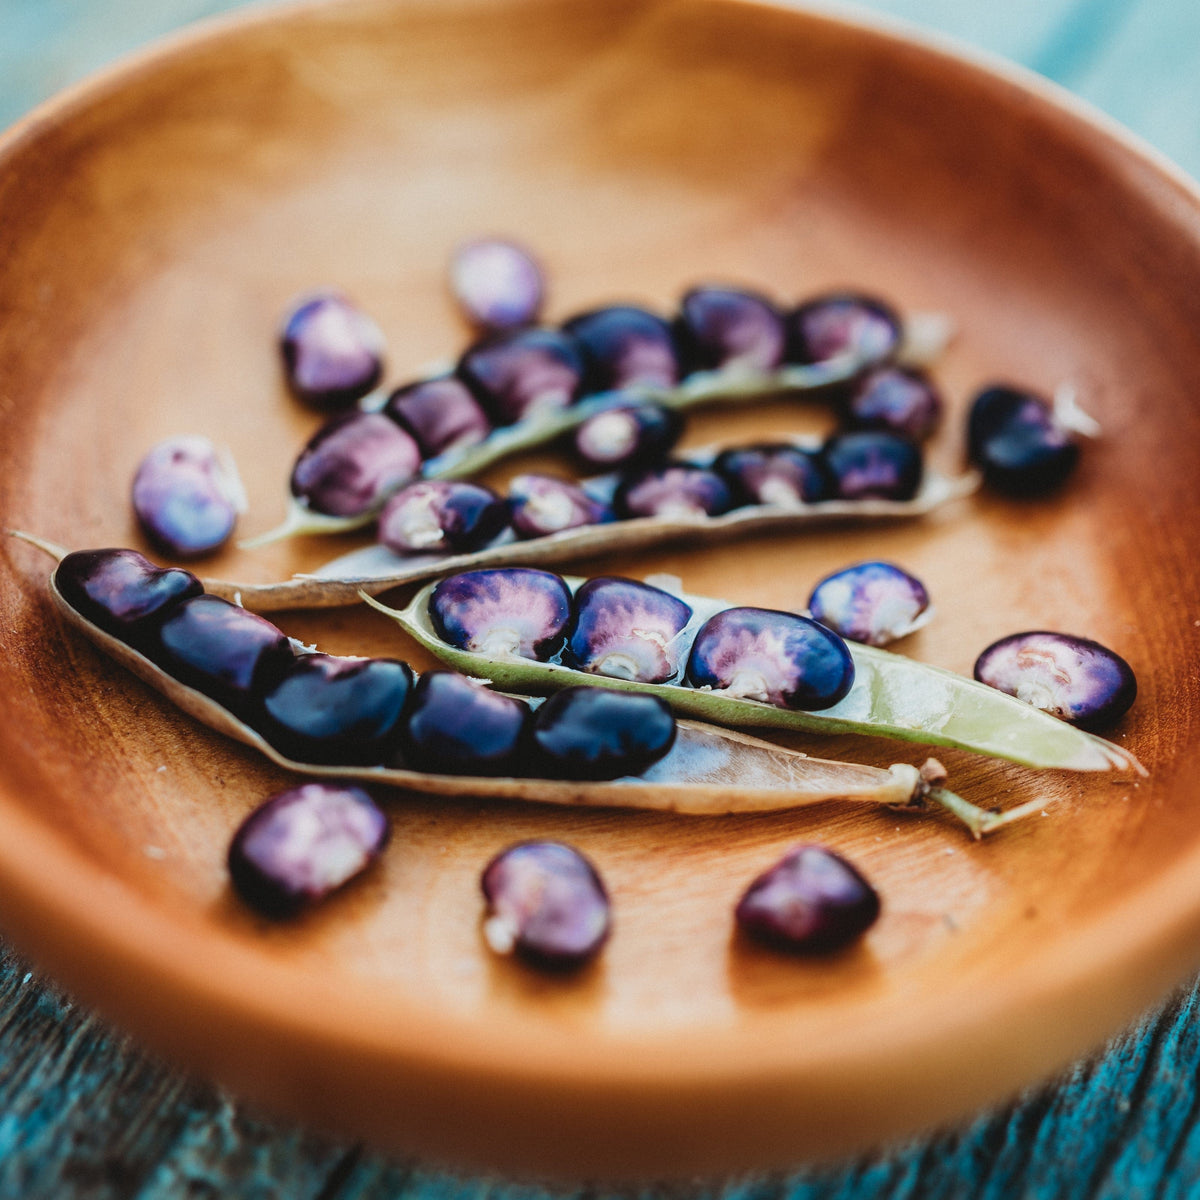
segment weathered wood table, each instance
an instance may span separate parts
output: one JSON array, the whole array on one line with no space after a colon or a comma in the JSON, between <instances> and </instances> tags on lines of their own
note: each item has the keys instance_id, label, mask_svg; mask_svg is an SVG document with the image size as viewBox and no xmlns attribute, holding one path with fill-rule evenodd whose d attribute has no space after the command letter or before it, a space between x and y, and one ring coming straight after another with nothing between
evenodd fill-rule
<instances>
[{"instance_id":1,"label":"weathered wood table","mask_svg":"<svg viewBox=\"0 0 1200 1200\"><path fill-rule=\"evenodd\" d=\"M334 1200L532 1193L497 1180L457 1179L277 1122L249 1111L235 1099L157 1063L67 998L14 954L0 951L0 1195L7 1197L280 1197ZM729 1197L854 1198L947 1197L1168 1198L1200 1195L1200 1024L1194 983L1089 1062L1079 1064L1059 1080L959 1129L833 1167L696 1189ZM875 0L866 7L935 27L1031 67L1095 103L1194 173L1200 170L1200 6L1181 0L1012 0L1000 6L977 0ZM0 125L7 124L55 90L132 47L190 20L235 6L230 0L159 0L148 6L78 0L0 0Z\"/></svg>"}]
</instances>

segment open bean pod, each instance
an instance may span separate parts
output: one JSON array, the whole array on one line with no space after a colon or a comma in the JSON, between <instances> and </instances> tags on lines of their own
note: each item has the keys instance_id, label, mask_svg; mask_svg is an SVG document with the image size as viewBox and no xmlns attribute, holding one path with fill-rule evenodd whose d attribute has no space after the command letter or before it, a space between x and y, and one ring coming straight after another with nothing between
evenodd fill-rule
<instances>
[{"instance_id":1,"label":"open bean pod","mask_svg":"<svg viewBox=\"0 0 1200 1200\"><path fill-rule=\"evenodd\" d=\"M403 630L446 664L511 691L544 694L569 686L588 684L659 695L678 713L732 727L789 729L827 735L856 734L960 749L1036 768L1091 772L1116 770L1145 775L1145 770L1130 752L972 679L869 646L848 644L855 680L842 700L817 712L783 707L713 689L684 685L681 670L667 683L647 683L577 670L558 661L540 661L515 656L497 657L457 648L440 637L429 612L433 585L421 589L403 610L391 609L364 593L362 599L397 622ZM731 607L723 601L678 593L694 614L679 636L674 658L682 665L704 621ZM576 593L585 580L567 577L567 588Z\"/></svg>"},{"instance_id":2,"label":"open bean pod","mask_svg":"<svg viewBox=\"0 0 1200 1200\"><path fill-rule=\"evenodd\" d=\"M900 807L920 807L926 799L945 807L979 837L1022 815L1015 810L1000 816L979 808L937 785L941 779L906 763L883 769L865 765L818 759L733 731L683 719L671 750L639 776L606 781L446 775L378 766L321 765L295 761L278 752L260 733L218 701L173 677L133 646L87 619L62 594L54 571L48 583L52 600L65 621L113 659L200 723L258 751L276 765L302 775L398 787L419 793L452 797L480 797L571 806L627 807L703 815L776 811L834 800ZM15 535L62 560L64 549L25 534Z\"/></svg>"},{"instance_id":3,"label":"open bean pod","mask_svg":"<svg viewBox=\"0 0 1200 1200\"><path fill-rule=\"evenodd\" d=\"M528 416L497 428L478 443L458 446L424 461L413 479L466 479L515 454L550 444L576 429L583 421L617 403L652 402L677 411L718 403L739 404L787 394L817 394L855 379L870 361L850 351L819 362L785 364L770 370L757 370L735 363L721 369L693 371L672 387L637 382L616 392L594 393L566 407L530 405ZM349 532L367 527L375 520L389 495L409 480L401 480L389 489L382 489L364 509L349 515L331 515L316 510L303 499L292 496L284 521L272 530L242 542L243 547L256 547L293 536ZM904 337L897 360L921 365L935 359L952 335L952 328L943 316L930 314L913 316L904 322Z\"/></svg>"},{"instance_id":4,"label":"open bean pod","mask_svg":"<svg viewBox=\"0 0 1200 1200\"><path fill-rule=\"evenodd\" d=\"M266 585L207 579L206 590L227 598L237 597L248 609L261 612L298 608L336 607L356 603L362 591L375 597L392 588L481 567L527 564L556 564L614 552L630 552L652 547L733 540L758 534L789 533L825 525L899 522L920 518L974 492L980 483L977 472L950 478L927 470L918 493L910 500L875 499L827 500L811 503L746 505L716 516L637 517L577 527L525 541L506 532L485 547L468 553L401 555L378 543L333 559L313 573ZM813 447L811 439L789 439L798 447ZM689 457L702 462L707 452L697 452Z\"/></svg>"}]
</instances>

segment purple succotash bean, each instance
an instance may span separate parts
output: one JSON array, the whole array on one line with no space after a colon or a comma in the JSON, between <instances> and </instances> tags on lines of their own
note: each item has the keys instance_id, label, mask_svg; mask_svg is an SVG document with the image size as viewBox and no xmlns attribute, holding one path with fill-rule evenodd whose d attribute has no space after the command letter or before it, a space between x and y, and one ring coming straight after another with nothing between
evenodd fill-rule
<instances>
[{"instance_id":1,"label":"purple succotash bean","mask_svg":"<svg viewBox=\"0 0 1200 1200\"><path fill-rule=\"evenodd\" d=\"M392 659L348 658L316 653L299 655L278 682L264 693L259 731L284 756L296 762L345 765L375 765L387 761L400 738L401 720L413 686L413 673L406 663Z\"/></svg>"},{"instance_id":2,"label":"purple succotash bean","mask_svg":"<svg viewBox=\"0 0 1200 1200\"><path fill-rule=\"evenodd\" d=\"M750 699L781 707L815 711L833 706L847 694L854 681L854 664L843 638L813 621L793 614L755 608L730 608L715 615L702 626L693 643L685 675L690 686L716 689L735 697Z\"/></svg>"},{"instance_id":3,"label":"purple succotash bean","mask_svg":"<svg viewBox=\"0 0 1200 1200\"><path fill-rule=\"evenodd\" d=\"M657 462L669 453L683 433L685 421L680 412L662 405L646 403L634 405L620 405L601 411L586 419L578 426L574 434L574 448L578 457L589 466L610 470L632 468Z\"/></svg>"},{"instance_id":4,"label":"purple succotash bean","mask_svg":"<svg viewBox=\"0 0 1200 1200\"><path fill-rule=\"evenodd\" d=\"M595 956L609 935L611 925L609 897L597 870L582 854L566 844L547 841L528 841L511 846L493 858L482 873L481 884L488 910L482 931L490 949L501 955L514 954L533 966L553 970L577 969Z\"/></svg>"},{"instance_id":5,"label":"purple succotash bean","mask_svg":"<svg viewBox=\"0 0 1200 1200\"><path fill-rule=\"evenodd\" d=\"M511 525L517 536L526 539L538 538L571 529L602 523L612 518L608 507L590 496L581 488L564 480L552 476L525 474L514 477L509 484L508 500L511 510Z\"/></svg>"},{"instance_id":6,"label":"purple succotash bean","mask_svg":"<svg viewBox=\"0 0 1200 1200\"><path fill-rule=\"evenodd\" d=\"M448 577L437 585L430 599L430 618L439 637L449 645L498 658L513 656L546 660L560 648L571 610L571 594L562 578L547 571L516 567L471 571Z\"/></svg>"},{"instance_id":7,"label":"purple succotash bean","mask_svg":"<svg viewBox=\"0 0 1200 1200\"><path fill-rule=\"evenodd\" d=\"M730 485L736 505L769 505L788 508L819 502L831 495L831 484L818 452L783 444L742 447L724 451L713 461L713 469Z\"/></svg>"},{"instance_id":8,"label":"purple succotash bean","mask_svg":"<svg viewBox=\"0 0 1200 1200\"><path fill-rule=\"evenodd\" d=\"M495 238L483 238L460 244L453 254L450 271L451 290L467 320L482 331L500 332L531 324L537 319L544 297L545 288L542 270L532 255L514 242Z\"/></svg>"},{"instance_id":9,"label":"purple succotash bean","mask_svg":"<svg viewBox=\"0 0 1200 1200\"><path fill-rule=\"evenodd\" d=\"M336 417L316 433L301 453L294 467L291 479L291 493L315 512L338 517L357 517L372 511L389 495L417 475L421 461L420 449L412 436L382 414L356 412Z\"/></svg>"},{"instance_id":10,"label":"purple succotash bean","mask_svg":"<svg viewBox=\"0 0 1200 1200\"><path fill-rule=\"evenodd\" d=\"M974 678L1073 724L1090 729L1112 724L1129 709L1137 695L1137 681L1129 664L1117 654L1092 640L1048 631L1031 631L1010 635L990 645L976 660Z\"/></svg>"},{"instance_id":11,"label":"purple succotash bean","mask_svg":"<svg viewBox=\"0 0 1200 1200\"><path fill-rule=\"evenodd\" d=\"M156 547L175 558L188 559L207 555L222 546L232 533L240 511L245 507L244 493L231 457L218 451L209 439L199 436L180 436L160 442L142 459L132 483L133 510L144 533Z\"/></svg>"},{"instance_id":12,"label":"purple succotash bean","mask_svg":"<svg viewBox=\"0 0 1200 1200\"><path fill-rule=\"evenodd\" d=\"M166 672L184 684L204 693L238 716L254 718L264 693L292 666L295 656L291 644L281 631L264 618L216 596L202 595L187 599L173 609L160 627L156 648L149 654Z\"/></svg>"},{"instance_id":13,"label":"purple succotash bean","mask_svg":"<svg viewBox=\"0 0 1200 1200\"><path fill-rule=\"evenodd\" d=\"M488 488L467 482L438 480L412 483L388 499L379 517L378 536L380 542L399 554L432 553L466 553L480 548L495 538L509 523L509 504Z\"/></svg>"},{"instance_id":14,"label":"purple succotash bean","mask_svg":"<svg viewBox=\"0 0 1200 1200\"><path fill-rule=\"evenodd\" d=\"M919 580L891 563L872 561L856 564L827 576L816 585L808 601L808 608L813 619L849 640L873 646L884 646L910 633L924 624L930 605L928 593Z\"/></svg>"},{"instance_id":15,"label":"purple succotash bean","mask_svg":"<svg viewBox=\"0 0 1200 1200\"><path fill-rule=\"evenodd\" d=\"M881 430L895 433L915 441L922 441L932 434L941 420L943 402L940 393L928 376L916 370L887 366L869 372L857 382L846 404L844 413L846 425L851 428Z\"/></svg>"},{"instance_id":16,"label":"purple succotash bean","mask_svg":"<svg viewBox=\"0 0 1200 1200\"><path fill-rule=\"evenodd\" d=\"M535 710L530 735L530 775L579 780L607 780L639 775L669 752L676 737L676 722L668 703L659 697L585 686L562 689Z\"/></svg>"},{"instance_id":17,"label":"purple succotash bean","mask_svg":"<svg viewBox=\"0 0 1200 1200\"><path fill-rule=\"evenodd\" d=\"M464 353L456 368L457 375L475 396L496 425L509 425L542 412L561 410L573 404L580 395L583 378L583 362L579 349L573 339L561 331L535 327L495 336L475 344Z\"/></svg>"},{"instance_id":18,"label":"purple succotash bean","mask_svg":"<svg viewBox=\"0 0 1200 1200\"><path fill-rule=\"evenodd\" d=\"M237 830L228 853L228 867L232 885L244 902L266 916L290 919L309 909L362 873L380 855L389 835L389 821L364 790L350 785L310 782L276 795L254 810Z\"/></svg>"},{"instance_id":19,"label":"purple succotash bean","mask_svg":"<svg viewBox=\"0 0 1200 1200\"><path fill-rule=\"evenodd\" d=\"M635 386L671 388L680 380L682 368L672 328L663 318L642 308L624 305L592 310L568 320L562 328L580 344L586 366L586 392L612 391Z\"/></svg>"},{"instance_id":20,"label":"purple succotash bean","mask_svg":"<svg viewBox=\"0 0 1200 1200\"><path fill-rule=\"evenodd\" d=\"M635 473L623 479L614 492L613 509L621 519L652 517L670 520L687 520L699 517L721 515L733 506L733 495L726 481L715 471L682 463L669 463L662 466Z\"/></svg>"},{"instance_id":21,"label":"purple succotash bean","mask_svg":"<svg viewBox=\"0 0 1200 1200\"><path fill-rule=\"evenodd\" d=\"M447 671L431 671L420 677L413 693L402 737L402 757L400 764L409 769L437 774L485 776L512 776L524 774L525 747L531 714L526 703L495 693L462 675Z\"/></svg>"},{"instance_id":22,"label":"purple succotash bean","mask_svg":"<svg viewBox=\"0 0 1200 1200\"><path fill-rule=\"evenodd\" d=\"M774 371L783 361L787 338L784 315L769 299L755 292L739 289L709 286L692 289L682 299L676 330L687 371L725 369L754 373Z\"/></svg>"},{"instance_id":23,"label":"purple succotash bean","mask_svg":"<svg viewBox=\"0 0 1200 1200\"><path fill-rule=\"evenodd\" d=\"M486 439L492 428L491 422L472 393L460 380L450 376L415 382L394 390L382 411L415 439L423 458L430 458L450 451L475 445Z\"/></svg>"},{"instance_id":24,"label":"purple succotash bean","mask_svg":"<svg viewBox=\"0 0 1200 1200\"><path fill-rule=\"evenodd\" d=\"M204 593L201 581L190 572L178 568L160 569L134 550L113 548L73 552L65 556L57 566L54 577L57 589L68 605L92 624L142 652L153 650L158 644L158 630L163 621L181 602Z\"/></svg>"},{"instance_id":25,"label":"purple succotash bean","mask_svg":"<svg viewBox=\"0 0 1200 1200\"><path fill-rule=\"evenodd\" d=\"M891 433L866 431L839 434L827 440L821 451L821 461L832 483L832 496L846 500L878 499L900 501L911 500L919 490L923 474L923 464L920 449L907 439Z\"/></svg>"},{"instance_id":26,"label":"purple succotash bean","mask_svg":"<svg viewBox=\"0 0 1200 1200\"><path fill-rule=\"evenodd\" d=\"M836 292L814 298L795 308L787 318L789 337L787 356L789 361L802 364L822 363L847 354L865 367L889 361L899 348L902 332L901 320L890 306L876 298L850 292Z\"/></svg>"},{"instance_id":27,"label":"purple succotash bean","mask_svg":"<svg viewBox=\"0 0 1200 1200\"><path fill-rule=\"evenodd\" d=\"M981 391L974 399L968 416L968 451L971 461L980 467L989 486L1011 496L1035 496L1047 493L1061 486L1078 463L1079 447L1074 434L1057 423L1050 404L1035 394L1008 386L992 386Z\"/></svg>"},{"instance_id":28,"label":"purple succotash bean","mask_svg":"<svg viewBox=\"0 0 1200 1200\"><path fill-rule=\"evenodd\" d=\"M314 406L327 409L347 407L375 387L382 375L384 339L377 325L345 297L334 293L325 293L302 299L286 318L281 335L281 348L287 381L295 396Z\"/></svg>"},{"instance_id":29,"label":"purple succotash bean","mask_svg":"<svg viewBox=\"0 0 1200 1200\"><path fill-rule=\"evenodd\" d=\"M564 658L573 666L586 672L648 683L663 683L678 674L681 651L677 640L691 618L693 609L677 597L648 584L617 577L598 577L587 581L576 591Z\"/></svg>"},{"instance_id":30,"label":"purple succotash bean","mask_svg":"<svg viewBox=\"0 0 1200 1200\"><path fill-rule=\"evenodd\" d=\"M877 921L881 907L878 893L849 861L820 845L800 845L789 852L779 863L753 881L734 910L737 926L748 937L774 948L801 954L825 954L841 950L857 940Z\"/></svg>"}]
</instances>

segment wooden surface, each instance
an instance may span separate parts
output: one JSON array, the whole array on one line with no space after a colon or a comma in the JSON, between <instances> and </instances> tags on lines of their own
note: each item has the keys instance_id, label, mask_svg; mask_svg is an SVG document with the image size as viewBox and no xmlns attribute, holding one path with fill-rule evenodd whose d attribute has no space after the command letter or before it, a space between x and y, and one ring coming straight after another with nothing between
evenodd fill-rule
<instances>
[{"instance_id":1,"label":"wooden surface","mask_svg":"<svg viewBox=\"0 0 1200 1200\"><path fill-rule=\"evenodd\" d=\"M170 1075L69 1007L14 960L5 962L3 1120L0 1124L0 1190L11 1195L205 1195L374 1196L476 1193L493 1184L448 1179L250 1116L203 1087ZM1078 1068L1059 1087L1038 1092L1025 1103L981 1120L961 1133L844 1167L733 1188L763 1196L786 1191L795 1196L1015 1195L1072 1196L1185 1195L1200 1176L1200 1127L1195 1126L1195 1076L1200 1054L1191 1021L1193 998L1189 992L1091 1066ZM1112 4L1073 8L1032 47L992 40L995 45L1087 89L1102 86L1104 55L1174 43L1170 34L1134 37L1141 8L1122 9L1113 19ZM1045 6L1031 8L1021 32L1047 20ZM1072 1147L1093 1166L1083 1170L1073 1162ZM71 38L63 33L53 44L60 56ZM1180 92L1192 85L1181 69ZM1122 103L1131 104L1127 74ZM1186 159L1184 141L1172 150Z\"/></svg>"}]
</instances>

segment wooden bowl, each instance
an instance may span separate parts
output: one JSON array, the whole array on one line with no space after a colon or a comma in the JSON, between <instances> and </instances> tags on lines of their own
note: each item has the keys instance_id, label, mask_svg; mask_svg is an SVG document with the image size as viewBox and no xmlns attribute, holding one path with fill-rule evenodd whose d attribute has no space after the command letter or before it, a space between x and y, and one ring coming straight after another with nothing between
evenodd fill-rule
<instances>
[{"instance_id":1,"label":"wooden bowl","mask_svg":"<svg viewBox=\"0 0 1200 1200\"><path fill-rule=\"evenodd\" d=\"M666 307L697 280L740 280L790 301L843 283L955 317L961 333L938 371L951 411L930 455L945 470L960 466L962 414L973 389L999 378L1047 391L1069 381L1106 430L1060 495L1025 504L983 495L916 525L843 531L582 564L581 572L673 570L692 591L763 605L800 606L821 574L868 555L898 560L928 583L940 614L904 651L962 673L994 638L1025 628L1056 627L1108 643L1136 667L1142 693L1115 736L1151 768L1147 782L1035 772L948 753L954 786L984 805L1045 797L1045 813L979 844L948 821L829 806L772 817L706 819L389 797L396 833L380 870L306 921L277 928L253 918L230 897L223 859L233 827L288 777L183 717L60 624L46 594L48 559L6 539L0 572L0 915L22 948L146 1043L280 1111L457 1166L621 1179L769 1167L848 1152L993 1102L1090 1048L1200 962L1200 795L1187 765L1200 731L1195 447L1200 443L1200 199L1175 170L1057 92L1025 76L854 22L739 0L355 0L272 10L206 26L66 94L13 129L0 148L0 506L6 523L76 547L141 543L127 501L134 464L162 436L197 431L230 444L251 493L243 533L261 532L281 518L291 457L320 420L284 393L274 337L280 316L299 292L336 285L376 315L388 337L394 383L459 350L467 337L442 287L448 254L459 239L497 230L536 246L552 278L551 317L627 297ZM616 933L598 964L578 978L549 980L489 954L480 937L479 869L495 849L530 834L568 838L598 862L614 893ZM886 911L859 949L828 961L790 961L734 939L730 907L748 880L798 840L821 840L849 854L880 887ZM335 652L417 654L375 613L283 614L283 628ZM696 420L693 443L827 426L829 414L794 401ZM336 551L312 538L252 554L231 549L205 566L213 576L265 580L313 566ZM885 763L922 757L903 744L812 740L813 752Z\"/></svg>"}]
</instances>

